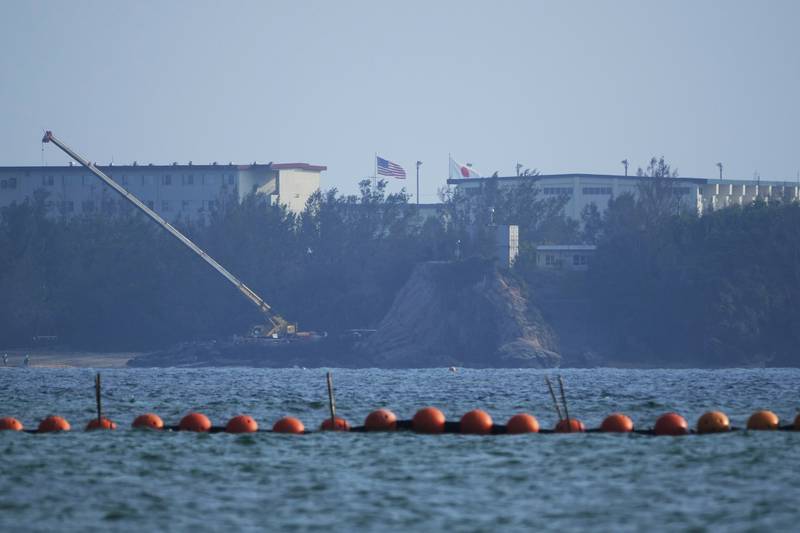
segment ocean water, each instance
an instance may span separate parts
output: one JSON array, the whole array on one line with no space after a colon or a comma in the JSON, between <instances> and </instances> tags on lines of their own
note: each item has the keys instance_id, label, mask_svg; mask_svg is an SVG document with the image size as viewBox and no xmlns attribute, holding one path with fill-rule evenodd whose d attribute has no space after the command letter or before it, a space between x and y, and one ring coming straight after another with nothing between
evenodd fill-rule
<instances>
[{"instance_id":1,"label":"ocean water","mask_svg":"<svg viewBox=\"0 0 800 533\"><path fill-rule=\"evenodd\" d=\"M249 413L266 429L283 415L297 416L312 430L327 416L325 369L120 369L103 371L105 413L121 426L116 432L82 432L94 412L93 369L0 369L0 416L16 416L30 429L50 413L66 417L74 426L70 433L34 435L0 431L0 531L215 531L224 530L353 531L512 531L516 530L667 531L796 531L800 522L800 432L736 432L722 435L674 437L595 434L492 436L339 433L230 435L132 431L128 427L135 416L151 410L173 425L188 411L201 410L220 426L237 413ZM724 409L734 426L743 426L752 410L770 408L789 424L800 406L800 369L661 370L586 369L560 371L566 381L571 415L596 428L610 412L626 411L639 428L651 427L658 415L671 410L683 414L692 425L705 410ZM406 420L421 406L436 405L453 421L472 408L486 409L499 424L521 410L535 414L543 427L552 427L556 420L543 378L556 371L522 370L333 370L338 413L358 426L373 408L387 407Z\"/></svg>"}]
</instances>

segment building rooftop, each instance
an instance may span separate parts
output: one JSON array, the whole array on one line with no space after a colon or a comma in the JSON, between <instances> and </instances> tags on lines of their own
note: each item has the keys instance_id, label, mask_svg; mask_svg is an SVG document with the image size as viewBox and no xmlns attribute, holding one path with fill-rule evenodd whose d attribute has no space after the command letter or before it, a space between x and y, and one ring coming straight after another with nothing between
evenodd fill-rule
<instances>
[{"instance_id":1,"label":"building rooftop","mask_svg":"<svg viewBox=\"0 0 800 533\"><path fill-rule=\"evenodd\" d=\"M185 169L189 168L202 170L226 168L234 168L238 170L260 169L275 170L288 170L293 169L313 171L327 171L326 166L303 163L266 163L236 164L231 162L227 163L195 164L191 161L186 164L171 163L167 164L155 164L151 163L141 164L137 162L130 164L113 164L103 165L95 163L100 169L138 169L142 168L163 169L180 168ZM67 165L41 166L0 166L0 171L18 171L22 172L35 170L50 169L54 171L65 171L83 169L80 164L71 164Z\"/></svg>"},{"instance_id":2,"label":"building rooftop","mask_svg":"<svg viewBox=\"0 0 800 533\"><path fill-rule=\"evenodd\" d=\"M272 169L281 170L288 169L292 169L314 171L326 171L328 167L320 165L315 165L304 163L272 163L270 165Z\"/></svg>"},{"instance_id":3,"label":"building rooftop","mask_svg":"<svg viewBox=\"0 0 800 533\"><path fill-rule=\"evenodd\" d=\"M631 180L631 181L640 179L640 176L632 175L598 174L588 173L563 173L559 174L544 174L529 176L502 176L492 177L447 179L448 185L457 185L461 183L479 183L494 179L501 181L512 181L521 179L530 179L536 181L544 179L571 179L576 178L605 180L610 179ZM725 179L682 176L672 178L678 181L694 183L698 185L712 184L729 185L727 184L740 185L744 183L758 183L765 186L772 185L800 185L797 180L790 180L780 181L776 180L732 179Z\"/></svg>"}]
</instances>

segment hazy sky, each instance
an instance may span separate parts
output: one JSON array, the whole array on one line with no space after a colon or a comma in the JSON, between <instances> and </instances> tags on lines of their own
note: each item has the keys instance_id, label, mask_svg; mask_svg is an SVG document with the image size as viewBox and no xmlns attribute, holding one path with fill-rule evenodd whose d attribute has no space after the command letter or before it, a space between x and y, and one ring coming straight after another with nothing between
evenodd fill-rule
<instances>
[{"instance_id":1,"label":"hazy sky","mask_svg":"<svg viewBox=\"0 0 800 533\"><path fill-rule=\"evenodd\" d=\"M359 179L372 173L375 152L406 167L412 193L414 161L423 160L422 201L432 201L448 175L448 153L485 173L513 174L516 161L548 173L572 172L620 173L626 156L634 166L644 165L651 155L664 155L682 175L716 176L716 161L723 161L726 176L748 178L758 171L763 179L794 179L800 167L797 132L800 127L800 1L694 1L480 2L297 2L2 2L0 10L0 165L41 165L41 132L48 128L82 154L101 163L157 162L306 162L329 165L322 184L351 192ZM66 157L49 145L43 153L46 164L64 164Z\"/></svg>"}]
</instances>

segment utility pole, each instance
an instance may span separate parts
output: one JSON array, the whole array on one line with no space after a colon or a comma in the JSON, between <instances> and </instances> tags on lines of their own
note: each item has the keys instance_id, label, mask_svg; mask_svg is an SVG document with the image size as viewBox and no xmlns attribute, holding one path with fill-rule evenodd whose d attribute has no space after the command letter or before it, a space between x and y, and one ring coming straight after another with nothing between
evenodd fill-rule
<instances>
[{"instance_id":1,"label":"utility pole","mask_svg":"<svg viewBox=\"0 0 800 533\"><path fill-rule=\"evenodd\" d=\"M521 163L517 163L516 166L516 176L520 176L520 171L523 166Z\"/></svg>"},{"instance_id":2,"label":"utility pole","mask_svg":"<svg viewBox=\"0 0 800 533\"><path fill-rule=\"evenodd\" d=\"M419 182L420 168L423 163L420 160L416 161L416 201L418 207L420 203Z\"/></svg>"},{"instance_id":3,"label":"utility pole","mask_svg":"<svg viewBox=\"0 0 800 533\"><path fill-rule=\"evenodd\" d=\"M624 174L627 178L628 174L628 168L629 162L627 158L621 161L621 163L624 167Z\"/></svg>"},{"instance_id":4,"label":"utility pole","mask_svg":"<svg viewBox=\"0 0 800 533\"><path fill-rule=\"evenodd\" d=\"M719 169L719 180L722 181L723 179L723 165L721 162L717 162L716 165Z\"/></svg>"}]
</instances>

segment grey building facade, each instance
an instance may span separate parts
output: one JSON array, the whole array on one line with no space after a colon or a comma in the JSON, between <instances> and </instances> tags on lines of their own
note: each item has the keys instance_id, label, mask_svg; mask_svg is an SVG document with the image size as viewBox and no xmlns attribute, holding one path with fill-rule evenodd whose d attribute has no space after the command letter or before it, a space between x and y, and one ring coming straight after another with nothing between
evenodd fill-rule
<instances>
[{"instance_id":1,"label":"grey building facade","mask_svg":"<svg viewBox=\"0 0 800 533\"><path fill-rule=\"evenodd\" d=\"M196 165L191 163L184 165L174 163L170 165L113 165L97 167L167 220L204 221L209 214L227 201L240 201L250 193L261 193L268 197L272 204L282 204L295 213L302 211L309 196L320 188L321 172L328 169L324 166L303 163L265 164L224 164ZM50 214L70 217L81 213L111 212L126 204L120 196L79 164L64 166L38 166L0 167L0 208L32 198L38 191L45 194L45 204Z\"/></svg>"}]
</instances>

